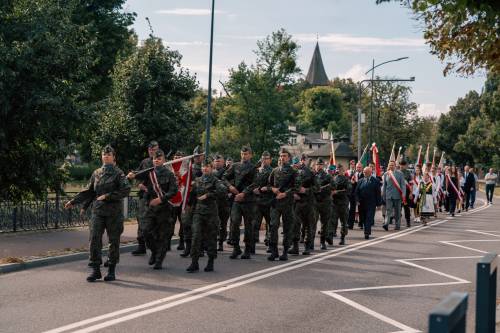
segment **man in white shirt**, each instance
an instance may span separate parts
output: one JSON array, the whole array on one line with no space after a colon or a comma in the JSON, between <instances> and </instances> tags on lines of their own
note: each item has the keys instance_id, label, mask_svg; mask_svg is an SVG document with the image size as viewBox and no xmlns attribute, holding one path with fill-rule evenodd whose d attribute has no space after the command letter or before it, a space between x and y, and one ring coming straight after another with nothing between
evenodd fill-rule
<instances>
[{"instance_id":1,"label":"man in white shirt","mask_svg":"<svg viewBox=\"0 0 500 333\"><path fill-rule=\"evenodd\" d=\"M496 183L498 176L494 171L491 167L485 177L486 191L486 195L488 203L489 204L491 205L492 203L493 196Z\"/></svg>"}]
</instances>

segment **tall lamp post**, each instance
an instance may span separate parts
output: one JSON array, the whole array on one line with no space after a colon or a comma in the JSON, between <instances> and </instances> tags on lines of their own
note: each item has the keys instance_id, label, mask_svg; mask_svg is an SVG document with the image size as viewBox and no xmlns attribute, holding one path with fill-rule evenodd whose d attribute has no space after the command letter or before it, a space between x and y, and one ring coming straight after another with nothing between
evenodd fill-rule
<instances>
[{"instance_id":1,"label":"tall lamp post","mask_svg":"<svg viewBox=\"0 0 500 333\"><path fill-rule=\"evenodd\" d=\"M357 119L358 117L357 124L357 148L358 162L361 157L361 148L362 144L361 131L361 100L363 88L363 82L370 82L372 87L373 87L374 82L406 82L410 81L411 82L415 81L415 77L411 77L408 79L366 79L358 82L358 88L359 94L358 98ZM371 141L371 132L369 138L369 144ZM371 123L370 125L370 131L371 129Z\"/></svg>"},{"instance_id":2,"label":"tall lamp post","mask_svg":"<svg viewBox=\"0 0 500 333\"><path fill-rule=\"evenodd\" d=\"M375 61L373 58L372 63L372 68L366 72L365 71L365 75L366 75L371 72L371 78L370 82L372 83L371 86L371 93L370 114L370 119L369 138L369 142L373 141L372 140L373 134L373 130L372 126L373 122L373 102L374 90L374 86L373 82L377 80L374 80L374 69L388 63L395 62L407 59L409 59L409 57L400 57L400 58L389 60L376 65L375 66Z\"/></svg>"},{"instance_id":3,"label":"tall lamp post","mask_svg":"<svg viewBox=\"0 0 500 333\"><path fill-rule=\"evenodd\" d=\"M205 158L207 158L209 154L210 148L210 138L211 116L212 92L212 71L213 49L214 22L214 12L215 0L212 0L211 15L211 25L210 44L209 67L208 91L207 104L206 130L205 151Z\"/></svg>"}]
</instances>

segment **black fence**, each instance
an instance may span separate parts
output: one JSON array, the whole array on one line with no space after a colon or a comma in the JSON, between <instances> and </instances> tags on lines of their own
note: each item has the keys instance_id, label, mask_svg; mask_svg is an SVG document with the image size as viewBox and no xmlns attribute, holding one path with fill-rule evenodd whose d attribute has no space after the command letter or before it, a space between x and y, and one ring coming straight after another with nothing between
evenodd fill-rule
<instances>
[{"instance_id":1,"label":"black fence","mask_svg":"<svg viewBox=\"0 0 500 333\"><path fill-rule=\"evenodd\" d=\"M78 206L68 210L64 209L64 203L74 196L75 193L67 193L67 196L57 196L41 201L31 201L14 204L6 201L0 202L0 232L14 232L21 231L42 230L84 226L88 225L90 217L90 208L84 214L80 214L81 207ZM138 200L137 196L133 195L124 200L124 212L125 218L135 218L137 213L138 204Z\"/></svg>"}]
</instances>

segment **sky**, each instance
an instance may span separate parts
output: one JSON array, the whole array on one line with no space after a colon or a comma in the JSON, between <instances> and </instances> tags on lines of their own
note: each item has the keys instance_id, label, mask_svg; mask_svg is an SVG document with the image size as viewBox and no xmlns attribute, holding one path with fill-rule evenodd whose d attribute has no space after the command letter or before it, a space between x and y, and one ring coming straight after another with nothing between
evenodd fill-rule
<instances>
[{"instance_id":1,"label":"sky","mask_svg":"<svg viewBox=\"0 0 500 333\"><path fill-rule=\"evenodd\" d=\"M422 27L409 10L394 2L376 5L374 0L215 0L214 56L213 61L213 88L219 90L223 87L218 82L227 80L229 70L244 61L248 64L255 63L256 42L282 27L299 43L298 63L304 77L307 73L316 42L319 41L323 61L327 75L331 79L336 77L351 78L356 81L366 78L364 73L371 68L373 59L376 65L385 61L408 56L409 59L386 64L375 69L375 75L384 78L400 78L405 79L415 76L415 82L407 83L413 89L412 100L419 105L419 115L424 116L437 116L445 112L470 90L480 91L485 79L484 75L465 78L452 74L444 78L442 71L444 66L430 51L423 38ZM162 38L171 49L178 50L183 56L182 65L195 73L201 86L206 88L208 84L208 68L211 0L128 0L124 7L125 11L135 12L137 16L133 28L141 39L146 39L150 32L146 17L150 20L155 36Z\"/></svg>"}]
</instances>

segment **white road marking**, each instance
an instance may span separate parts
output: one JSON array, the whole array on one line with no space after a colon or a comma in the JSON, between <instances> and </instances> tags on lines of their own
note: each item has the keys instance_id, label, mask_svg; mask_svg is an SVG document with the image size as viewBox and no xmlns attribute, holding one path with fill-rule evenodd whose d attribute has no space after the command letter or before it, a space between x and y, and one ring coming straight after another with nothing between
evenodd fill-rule
<instances>
[{"instance_id":1,"label":"white road marking","mask_svg":"<svg viewBox=\"0 0 500 333\"><path fill-rule=\"evenodd\" d=\"M491 236L498 237L500 237L500 235L498 234L494 234L491 232L499 232L497 231L485 231L471 230L467 230L467 231L479 234Z\"/></svg>"},{"instance_id":2,"label":"white road marking","mask_svg":"<svg viewBox=\"0 0 500 333\"><path fill-rule=\"evenodd\" d=\"M335 293L327 291L323 291L323 293L347 304L376 318L386 323L396 327L403 330L399 332L412 333L422 332L421 331L414 329L386 316L374 311L373 310L351 300Z\"/></svg>"},{"instance_id":3,"label":"white road marking","mask_svg":"<svg viewBox=\"0 0 500 333\"><path fill-rule=\"evenodd\" d=\"M449 220L436 220L427 224L426 226L422 225L412 227L399 232L393 233L374 239L357 243L302 259L297 260L284 264L240 276L192 290L140 305L120 310L67 325L44 332L45 333L59 333L64 332L97 322L136 311L140 311L78 330L74 331L79 333L88 332L92 332L130 320L202 298L232 289L292 270L314 264L330 258L355 251L370 246L401 237L447 222ZM475 209L478 211L489 207Z\"/></svg>"},{"instance_id":4,"label":"white road marking","mask_svg":"<svg viewBox=\"0 0 500 333\"><path fill-rule=\"evenodd\" d=\"M414 288L440 286L446 286L471 283L470 281L414 263L413 261L436 260L478 259L483 257L481 256L459 256L457 257L442 257L399 259L395 261L414 267L442 276L454 280L450 282L414 284L377 286L358 288L342 289L327 291L322 291L322 293L337 299L354 308L364 312L369 315L403 330L394 333L421 332L413 328L409 327L386 316L374 311L339 294L339 293L391 289ZM472 240L442 241L439 243L470 249L468 250L484 253L486 252L476 249L459 245L453 243L460 242L483 242L500 241L499 239L487 239L485 240ZM489 234L483 231L471 230L466 230L470 232L488 235L496 237L500 237L499 235Z\"/></svg>"}]
</instances>

